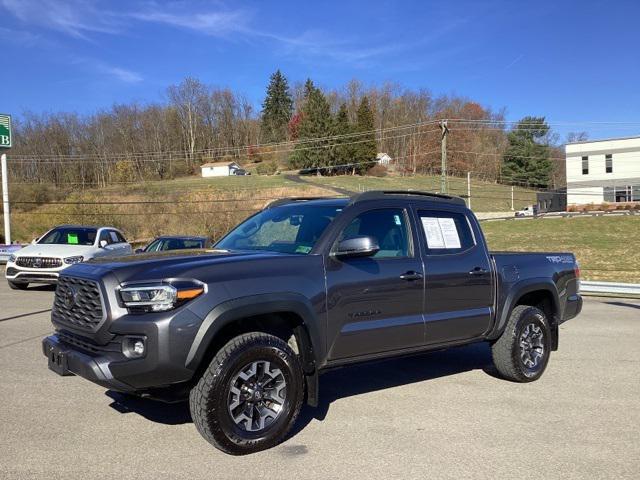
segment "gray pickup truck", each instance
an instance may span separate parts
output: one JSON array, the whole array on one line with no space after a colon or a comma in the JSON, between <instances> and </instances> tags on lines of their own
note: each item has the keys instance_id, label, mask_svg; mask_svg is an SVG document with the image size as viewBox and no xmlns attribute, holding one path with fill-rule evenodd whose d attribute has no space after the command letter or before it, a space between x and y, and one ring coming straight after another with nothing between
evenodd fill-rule
<instances>
[{"instance_id":1,"label":"gray pickup truck","mask_svg":"<svg viewBox=\"0 0 640 480\"><path fill-rule=\"evenodd\" d=\"M490 342L496 370L506 379L526 383L540 378L552 352L558 348L559 325L580 313L579 268L572 253L489 253L477 219L460 198L421 192L366 192L352 198L286 199L274 202L233 229L210 250L180 251L92 261L70 266L59 278L52 313L55 333L43 340L43 352L51 369L61 375L76 374L109 389L166 400L189 399L193 422L206 440L227 453L244 454L268 448L283 440L296 420L303 402L316 407L318 399L318 375L331 367L478 342Z\"/></svg>"}]
</instances>

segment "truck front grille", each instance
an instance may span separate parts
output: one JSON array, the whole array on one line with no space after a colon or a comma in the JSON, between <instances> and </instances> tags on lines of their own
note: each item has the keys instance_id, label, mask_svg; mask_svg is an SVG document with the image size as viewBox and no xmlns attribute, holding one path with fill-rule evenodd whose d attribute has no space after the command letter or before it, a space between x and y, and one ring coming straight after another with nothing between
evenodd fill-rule
<instances>
[{"instance_id":1,"label":"truck front grille","mask_svg":"<svg viewBox=\"0 0 640 480\"><path fill-rule=\"evenodd\" d=\"M52 320L57 323L74 327L80 329L95 332L100 326L105 317L100 289L97 282L73 277L64 276L60 276L56 290L54 302L52 310Z\"/></svg>"},{"instance_id":2,"label":"truck front grille","mask_svg":"<svg viewBox=\"0 0 640 480\"><path fill-rule=\"evenodd\" d=\"M33 257L19 256L16 261L16 265L26 268L57 268L62 266L62 259L58 258L50 257Z\"/></svg>"}]
</instances>

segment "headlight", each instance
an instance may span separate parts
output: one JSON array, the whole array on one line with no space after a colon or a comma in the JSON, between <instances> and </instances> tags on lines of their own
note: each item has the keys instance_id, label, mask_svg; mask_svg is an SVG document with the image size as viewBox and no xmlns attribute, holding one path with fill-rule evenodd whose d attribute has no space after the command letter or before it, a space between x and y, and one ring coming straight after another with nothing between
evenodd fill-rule
<instances>
[{"instance_id":1,"label":"headlight","mask_svg":"<svg viewBox=\"0 0 640 480\"><path fill-rule=\"evenodd\" d=\"M8 263L15 263L17 259L16 255L12 254L9 256Z\"/></svg>"},{"instance_id":2,"label":"headlight","mask_svg":"<svg viewBox=\"0 0 640 480\"><path fill-rule=\"evenodd\" d=\"M72 256L74 257L70 257L64 258L64 263L71 265L74 264L80 263L85 260L83 256Z\"/></svg>"},{"instance_id":3,"label":"headlight","mask_svg":"<svg viewBox=\"0 0 640 480\"><path fill-rule=\"evenodd\" d=\"M201 295L205 290L205 285L196 282L186 281L181 281L170 284L145 285L137 286L128 286L120 289L120 296L125 306L129 309L135 312L154 312L171 310L177 306Z\"/></svg>"}]
</instances>

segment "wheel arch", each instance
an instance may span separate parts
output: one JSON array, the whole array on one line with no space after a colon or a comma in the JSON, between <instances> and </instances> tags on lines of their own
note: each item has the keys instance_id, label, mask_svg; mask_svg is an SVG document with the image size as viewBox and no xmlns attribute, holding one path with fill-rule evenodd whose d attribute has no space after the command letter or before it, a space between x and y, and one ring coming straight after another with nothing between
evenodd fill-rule
<instances>
[{"instance_id":1,"label":"wheel arch","mask_svg":"<svg viewBox=\"0 0 640 480\"><path fill-rule=\"evenodd\" d=\"M558 320L561 314L559 296L556 286L550 279L540 278L535 278L516 283L512 288L504 303L504 308L498 313L498 321L490 339L497 339L502 333L514 308L519 305L529 305L538 308L544 312L549 321L550 326L553 333L553 350L557 350L558 338Z\"/></svg>"},{"instance_id":2,"label":"wheel arch","mask_svg":"<svg viewBox=\"0 0 640 480\"><path fill-rule=\"evenodd\" d=\"M206 317L199 329L187 355L185 366L195 372L198 379L217 351L232 338L243 333L259 331L276 335L287 341L285 337L289 332L294 335L306 379L308 403L317 404L317 366L324 353L321 341L320 324L310 303L305 297L294 293L285 293L248 296L222 303L214 308Z\"/></svg>"}]
</instances>

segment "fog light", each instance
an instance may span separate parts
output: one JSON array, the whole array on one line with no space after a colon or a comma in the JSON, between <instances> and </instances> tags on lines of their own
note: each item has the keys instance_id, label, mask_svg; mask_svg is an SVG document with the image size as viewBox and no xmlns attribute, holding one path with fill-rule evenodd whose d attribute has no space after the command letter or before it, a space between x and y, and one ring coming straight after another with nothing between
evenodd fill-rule
<instances>
[{"instance_id":1,"label":"fog light","mask_svg":"<svg viewBox=\"0 0 640 480\"><path fill-rule=\"evenodd\" d=\"M141 356L144 354L145 348L144 343L142 340L138 340L134 342L132 350L136 355Z\"/></svg>"},{"instance_id":2,"label":"fog light","mask_svg":"<svg viewBox=\"0 0 640 480\"><path fill-rule=\"evenodd\" d=\"M139 358L144 356L146 351L145 339L138 337L129 337L124 340L123 344L123 353L129 358Z\"/></svg>"}]
</instances>

